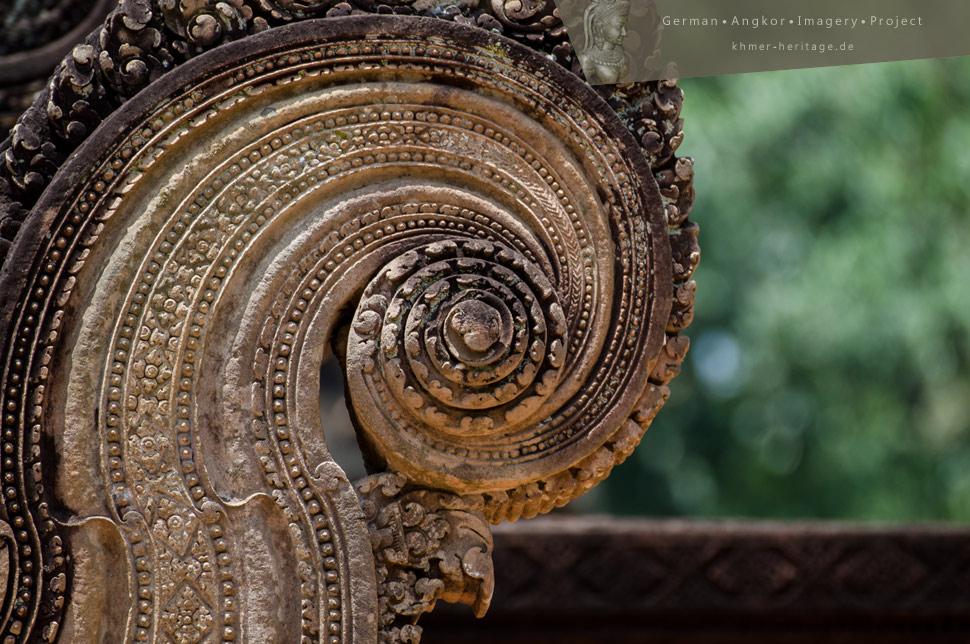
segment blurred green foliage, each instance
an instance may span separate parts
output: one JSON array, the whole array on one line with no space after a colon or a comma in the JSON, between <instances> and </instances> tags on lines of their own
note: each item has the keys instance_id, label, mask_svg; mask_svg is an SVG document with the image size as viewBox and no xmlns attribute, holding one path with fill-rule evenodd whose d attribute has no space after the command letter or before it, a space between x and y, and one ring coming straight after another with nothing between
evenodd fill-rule
<instances>
[{"instance_id":1,"label":"blurred green foliage","mask_svg":"<svg viewBox=\"0 0 970 644\"><path fill-rule=\"evenodd\" d=\"M690 352L682 374L672 384L673 395L632 457L594 493L597 509L623 514L903 520L970 520L970 98L970 57L683 80L686 140L679 153L695 159L697 201L691 218L701 224L702 256Z\"/></svg>"}]
</instances>

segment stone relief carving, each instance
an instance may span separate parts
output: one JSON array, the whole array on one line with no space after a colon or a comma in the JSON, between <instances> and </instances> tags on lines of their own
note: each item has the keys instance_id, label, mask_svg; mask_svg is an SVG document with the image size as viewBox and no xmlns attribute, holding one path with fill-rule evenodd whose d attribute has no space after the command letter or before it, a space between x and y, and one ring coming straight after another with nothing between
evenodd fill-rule
<instances>
[{"instance_id":1,"label":"stone relief carving","mask_svg":"<svg viewBox=\"0 0 970 644\"><path fill-rule=\"evenodd\" d=\"M472 605L476 616L484 616L490 602L494 583L491 554L493 549L492 538L488 525L481 513L472 508L474 504L454 494L425 490L403 491L409 480L396 472L369 477L357 485L376 561L379 602L380 643L418 642L422 630L416 623L418 617L432 609L438 600Z\"/></svg>"},{"instance_id":2,"label":"stone relief carving","mask_svg":"<svg viewBox=\"0 0 970 644\"><path fill-rule=\"evenodd\" d=\"M19 116L31 106L37 93L41 91L54 68L68 52L102 22L114 3L109 0L97 0L90 2L83 0L0 0L0 16L4 17L0 31L0 139L5 139Z\"/></svg>"},{"instance_id":3,"label":"stone relief carving","mask_svg":"<svg viewBox=\"0 0 970 644\"><path fill-rule=\"evenodd\" d=\"M593 0L582 14L586 47L579 54L579 59L587 75L587 80L592 84L615 83L628 74L630 62L629 56L623 48L623 41L626 36L625 28L629 18L630 6L629 0Z\"/></svg>"},{"instance_id":4,"label":"stone relief carving","mask_svg":"<svg viewBox=\"0 0 970 644\"><path fill-rule=\"evenodd\" d=\"M260 0L234 0L228 3L124 0L110 14L106 21L63 59L48 84L0 146L4 164L0 165L0 260L4 257L23 219L65 159L105 117L163 73L193 57L220 44L292 22L320 16L337 17L367 13L421 15L473 26L506 36L552 56L561 64L581 76L582 69L574 56L560 18L551 0L498 0L445 3L410 0L372 0L303 2L271 2ZM660 165L671 156L681 140L679 115L681 95L674 81L598 89L640 140L645 152ZM4 67L14 74L21 67L14 61Z\"/></svg>"},{"instance_id":5,"label":"stone relief carving","mask_svg":"<svg viewBox=\"0 0 970 644\"><path fill-rule=\"evenodd\" d=\"M9 250L0 279L5 340L3 473L9 568L2 629L9 641L136 642L417 642L416 620L438 600L467 602L484 612L491 595L491 538L486 525L549 511L591 488L631 452L663 402L686 351L697 251L690 160L678 159L680 93L673 82L593 90L583 82L551 4L494 2L490 5L239 3L207 5L124 2L86 43L75 49L5 143L0 191ZM316 403L318 368L329 344L345 362L352 413L373 476L353 487L328 453ZM446 20L344 13L427 13Z\"/></svg>"}]
</instances>

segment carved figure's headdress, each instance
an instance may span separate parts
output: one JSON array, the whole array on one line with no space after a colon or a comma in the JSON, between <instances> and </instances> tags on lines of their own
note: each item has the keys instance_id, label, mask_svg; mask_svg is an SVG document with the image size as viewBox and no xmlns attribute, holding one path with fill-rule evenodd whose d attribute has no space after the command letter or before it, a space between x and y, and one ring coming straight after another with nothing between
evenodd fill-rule
<instances>
[{"instance_id":1,"label":"carved figure's headdress","mask_svg":"<svg viewBox=\"0 0 970 644\"><path fill-rule=\"evenodd\" d=\"M600 23L602 19L617 14L628 15L630 10L630 0L591 0L584 12L584 27L586 42L586 47L590 47L595 40L601 39L594 36L594 23ZM598 36L599 27L596 28Z\"/></svg>"}]
</instances>

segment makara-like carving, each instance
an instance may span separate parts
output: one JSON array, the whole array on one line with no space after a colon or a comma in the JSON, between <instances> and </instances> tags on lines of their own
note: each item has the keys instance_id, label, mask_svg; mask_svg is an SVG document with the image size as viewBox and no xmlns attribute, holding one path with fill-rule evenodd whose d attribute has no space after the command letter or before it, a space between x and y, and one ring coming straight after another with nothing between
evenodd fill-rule
<instances>
[{"instance_id":1,"label":"makara-like carving","mask_svg":"<svg viewBox=\"0 0 970 644\"><path fill-rule=\"evenodd\" d=\"M673 155L680 140L679 92L672 82L595 91L576 75L547 6L493 3L488 11L463 7L451 20L358 14L311 21L316 8L293 4L262 10L292 24L244 35L258 20L245 3L190 8L127 3L111 16L98 41L77 49L7 143L3 193L16 236L3 268L3 523L9 573L2 607L4 641L137 642L417 642L417 618L439 600L471 603L480 614L488 605L493 581L489 524L547 512L591 488L631 452L662 403L688 345L680 333L691 320L697 227L686 221L692 200L692 164ZM352 486L328 451L318 407L319 367L330 347L345 364L351 411L372 476ZM105 104L106 121L89 102L58 111L67 86ZM519 33L534 49L481 28L490 21ZM163 74L168 46L188 61Z\"/></svg>"},{"instance_id":2,"label":"makara-like carving","mask_svg":"<svg viewBox=\"0 0 970 644\"><path fill-rule=\"evenodd\" d=\"M487 522L468 500L450 493L425 490L407 491L408 478L398 473L386 473L367 478L357 485L368 526L377 569L380 639L381 643L416 642L422 633L416 622L419 616L431 610L438 600L470 604L479 618L486 612L491 598L494 581L491 555L493 544Z\"/></svg>"}]
</instances>

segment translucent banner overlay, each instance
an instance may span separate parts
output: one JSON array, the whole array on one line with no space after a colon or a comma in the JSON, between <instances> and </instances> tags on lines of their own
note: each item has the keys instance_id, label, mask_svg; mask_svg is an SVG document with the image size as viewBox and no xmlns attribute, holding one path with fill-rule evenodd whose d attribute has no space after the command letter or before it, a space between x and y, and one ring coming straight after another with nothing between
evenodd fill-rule
<instances>
[{"instance_id":1,"label":"translucent banner overlay","mask_svg":"<svg viewBox=\"0 0 970 644\"><path fill-rule=\"evenodd\" d=\"M593 84L648 81L676 76L681 78L763 71L970 55L970 0L555 0L571 41L588 80Z\"/></svg>"}]
</instances>

